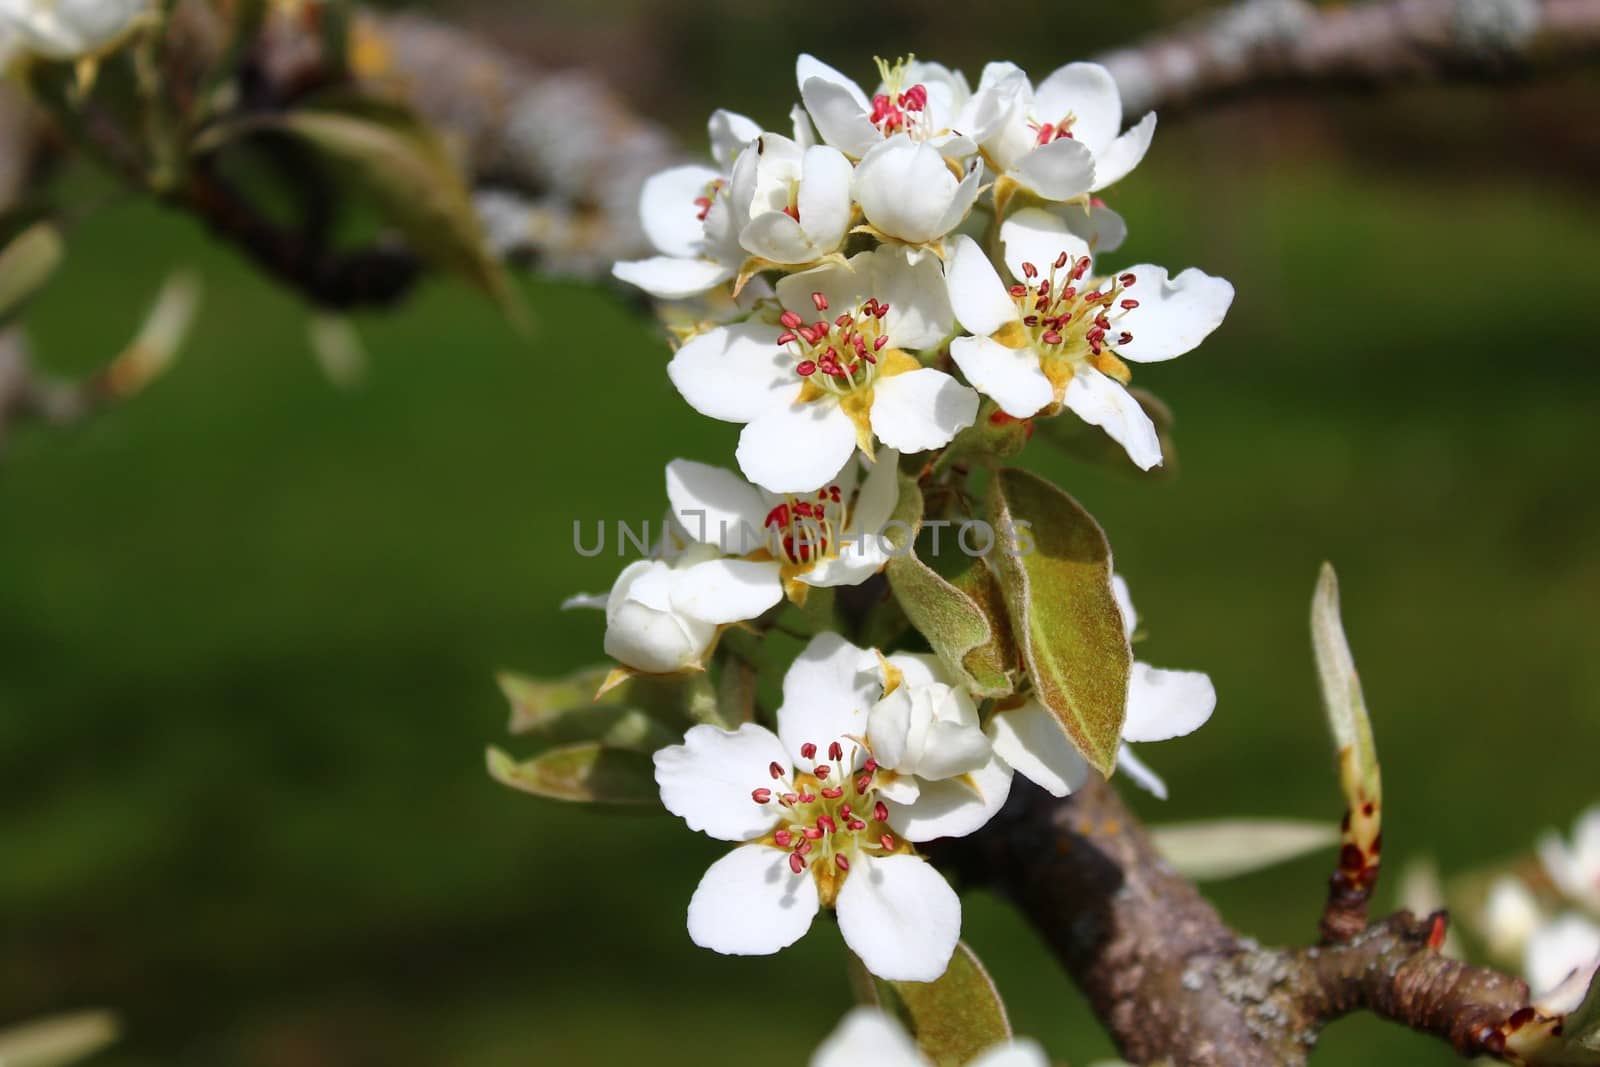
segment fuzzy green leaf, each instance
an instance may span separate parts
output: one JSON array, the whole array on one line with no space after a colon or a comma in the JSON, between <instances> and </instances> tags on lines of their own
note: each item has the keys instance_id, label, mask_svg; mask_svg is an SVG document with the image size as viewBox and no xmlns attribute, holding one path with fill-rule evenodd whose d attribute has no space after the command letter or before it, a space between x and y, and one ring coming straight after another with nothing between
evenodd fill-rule
<instances>
[{"instance_id":1,"label":"fuzzy green leaf","mask_svg":"<svg viewBox=\"0 0 1600 1067\"><path fill-rule=\"evenodd\" d=\"M57 1067L80 1060L99 1051L118 1037L118 1025L114 1016L102 1011L87 1011L40 1019L0 1030L0 1067Z\"/></svg>"},{"instance_id":2,"label":"fuzzy green leaf","mask_svg":"<svg viewBox=\"0 0 1600 1067\"><path fill-rule=\"evenodd\" d=\"M0 252L0 323L10 320L54 274L64 256L64 244L59 233L53 225L40 221L17 234Z\"/></svg>"},{"instance_id":3,"label":"fuzzy green leaf","mask_svg":"<svg viewBox=\"0 0 1600 1067\"><path fill-rule=\"evenodd\" d=\"M1150 827L1150 835L1159 852L1179 873L1198 881L1227 879L1267 868L1334 845L1340 840L1338 826L1323 822L1253 818L1240 818L1177 823Z\"/></svg>"},{"instance_id":4,"label":"fuzzy green leaf","mask_svg":"<svg viewBox=\"0 0 1600 1067\"><path fill-rule=\"evenodd\" d=\"M487 751L487 767L492 778L509 787L541 797L570 802L626 807L655 807L660 805L659 792L654 780L652 760L646 753L607 746L597 742L583 742L555 748L520 763L502 750L491 746Z\"/></svg>"},{"instance_id":5,"label":"fuzzy green leaf","mask_svg":"<svg viewBox=\"0 0 1600 1067\"><path fill-rule=\"evenodd\" d=\"M1011 1040L1012 1032L1005 1006L989 974L966 942L959 942L945 975L929 983L887 981L871 975L856 957L851 956L852 978L859 999L897 1016L909 1029L923 1053L937 1067L962 1067L993 1046Z\"/></svg>"},{"instance_id":6,"label":"fuzzy green leaf","mask_svg":"<svg viewBox=\"0 0 1600 1067\"><path fill-rule=\"evenodd\" d=\"M1112 589L1112 554L1100 526L1072 497L1032 473L1008 467L997 473L991 492L991 516L998 544L993 554L1016 640L1037 696L1052 713L1089 763L1109 777L1115 766L1126 707L1132 655Z\"/></svg>"},{"instance_id":7,"label":"fuzzy green leaf","mask_svg":"<svg viewBox=\"0 0 1600 1067\"><path fill-rule=\"evenodd\" d=\"M979 697L1007 696L1014 688L1007 666L1015 660L1004 619L986 567L981 559L968 559L967 575L953 583L916 556L913 542L891 559L886 569L890 586L907 618L921 632L948 671ZM913 497L920 517L921 496L913 480L902 479L902 503Z\"/></svg>"}]
</instances>

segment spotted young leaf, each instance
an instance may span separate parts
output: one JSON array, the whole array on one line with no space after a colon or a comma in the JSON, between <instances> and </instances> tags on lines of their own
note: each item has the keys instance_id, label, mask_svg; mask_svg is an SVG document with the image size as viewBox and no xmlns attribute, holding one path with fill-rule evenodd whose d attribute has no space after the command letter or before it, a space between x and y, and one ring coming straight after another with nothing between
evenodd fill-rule
<instances>
[{"instance_id":1,"label":"spotted young leaf","mask_svg":"<svg viewBox=\"0 0 1600 1067\"><path fill-rule=\"evenodd\" d=\"M1013 1033L1006 1009L996 985L972 949L964 941L959 943L944 975L930 983L887 981L873 976L854 956L850 961L850 979L860 1003L881 1009L905 1025L926 1061L938 1067L963 1067L989 1048L1011 1041Z\"/></svg>"}]
</instances>

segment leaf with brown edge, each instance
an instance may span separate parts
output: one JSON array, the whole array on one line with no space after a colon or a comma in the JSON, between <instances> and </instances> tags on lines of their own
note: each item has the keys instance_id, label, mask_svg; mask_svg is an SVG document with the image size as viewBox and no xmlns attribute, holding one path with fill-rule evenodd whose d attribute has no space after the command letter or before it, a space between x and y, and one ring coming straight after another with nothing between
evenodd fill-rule
<instances>
[{"instance_id":1,"label":"leaf with brown edge","mask_svg":"<svg viewBox=\"0 0 1600 1067\"><path fill-rule=\"evenodd\" d=\"M611 747L598 742L582 742L555 748L533 758L519 762L501 749L490 747L487 751L487 766L490 776L502 784L533 795L561 801L631 808L660 806L660 799L650 756L640 752Z\"/></svg>"},{"instance_id":2,"label":"leaf with brown edge","mask_svg":"<svg viewBox=\"0 0 1600 1067\"><path fill-rule=\"evenodd\" d=\"M886 569L890 586L905 615L924 637L950 674L959 679L974 695L987 698L1009 695L1015 688L1006 666L1016 658L1010 651L1009 635L1002 611L998 616L991 612L998 605L981 575L962 580L962 586L947 579L917 557L913 535L889 562ZM916 519L921 516L921 495L913 480L902 479L902 504L914 499ZM988 571L981 559L974 559L969 570ZM977 591L969 592L963 584Z\"/></svg>"},{"instance_id":3,"label":"leaf with brown edge","mask_svg":"<svg viewBox=\"0 0 1600 1067\"><path fill-rule=\"evenodd\" d=\"M989 974L966 942L959 942L944 975L930 983L888 981L872 975L855 955L850 956L851 982L859 1000L896 1016L913 1035L920 1049L936 1067L962 1067L993 1046L1012 1040L1012 1031L1004 1004Z\"/></svg>"},{"instance_id":4,"label":"leaf with brown edge","mask_svg":"<svg viewBox=\"0 0 1600 1067\"><path fill-rule=\"evenodd\" d=\"M1112 588L1112 554L1101 527L1071 496L1030 472L1008 467L998 472L991 490L991 517L997 541L993 555L1018 648L1038 699L1048 708L1089 763L1109 777L1115 766L1126 707L1132 654Z\"/></svg>"}]
</instances>

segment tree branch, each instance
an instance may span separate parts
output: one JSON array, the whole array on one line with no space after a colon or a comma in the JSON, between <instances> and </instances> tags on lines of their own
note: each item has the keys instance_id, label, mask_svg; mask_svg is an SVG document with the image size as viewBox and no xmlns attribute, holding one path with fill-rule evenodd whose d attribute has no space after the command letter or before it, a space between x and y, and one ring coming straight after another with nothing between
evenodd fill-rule
<instances>
[{"instance_id":1,"label":"tree branch","mask_svg":"<svg viewBox=\"0 0 1600 1067\"><path fill-rule=\"evenodd\" d=\"M1180 1067L1239 1067L1304 1064L1324 1024L1361 1009L1446 1040L1465 1056L1503 1053L1508 1034L1534 1018L1524 982L1438 955L1445 920L1442 914L1419 921L1405 912L1390 917L1340 945L1292 949L1264 948L1228 927L1195 887L1163 861L1140 824L1108 784L1097 782L1074 796L1059 801L1018 779L1005 810L978 835L937 845L934 859L969 883L990 885L1011 897L1059 957L1123 1053L1136 1064L1169 1060Z\"/></svg>"},{"instance_id":2,"label":"tree branch","mask_svg":"<svg viewBox=\"0 0 1600 1067\"><path fill-rule=\"evenodd\" d=\"M1127 113L1134 116L1155 108L1164 117L1209 106L1228 99L1290 89L1379 88L1410 83L1507 78L1556 69L1600 55L1600 4L1592 0L1403 0L1323 7L1304 0L1245 0L1176 30L1097 57L1117 79Z\"/></svg>"}]
</instances>

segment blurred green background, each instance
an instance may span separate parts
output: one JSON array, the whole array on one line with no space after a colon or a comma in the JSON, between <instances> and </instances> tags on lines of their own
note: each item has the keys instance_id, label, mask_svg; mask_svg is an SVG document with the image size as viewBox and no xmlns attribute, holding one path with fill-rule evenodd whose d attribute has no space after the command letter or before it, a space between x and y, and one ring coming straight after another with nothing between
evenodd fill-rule
<instances>
[{"instance_id":1,"label":"blurred green background","mask_svg":"<svg viewBox=\"0 0 1600 1067\"><path fill-rule=\"evenodd\" d=\"M209 296L184 362L146 395L75 430L21 433L0 469L0 1022L97 1003L122 1011L128 1034L105 1065L801 1064L849 1002L837 936L826 924L779 958L723 959L694 948L682 929L688 894L719 846L664 818L595 816L507 792L485 778L481 750L504 730L495 669L553 673L599 658L600 621L556 612L568 592L605 588L619 563L574 555L571 522L659 515L662 464L674 455L727 463L737 429L694 416L665 380L665 347L627 301L601 287L526 280L537 331L520 339L471 293L435 284L398 312L359 321L375 361L363 388L332 388L307 352L304 310L185 220L114 196L74 231L68 269L38 304L30 328L42 361L62 373L92 368L125 341L166 268L198 265ZM1600 730L1600 503L1595 496L1599 211L1594 189L1593 79L1575 74L1553 86L1436 90L1323 102L1269 101L1163 125L1148 161L1114 196L1135 234L1119 260L1200 266L1234 280L1240 294L1227 324L1196 354L1137 374L1177 409L1182 476L1171 486L1140 486L1071 465L1036 442L1024 459L1077 493L1104 522L1150 632L1143 659L1212 673L1221 705L1206 731L1142 752L1170 779L1174 801L1133 800L1153 820L1253 813L1336 819L1340 802L1315 695L1304 617L1319 561L1335 560L1387 771L1389 860L1432 853L1449 873L1520 849L1593 799ZM778 123L792 95L792 53L807 47L867 78L871 53L910 50L977 69L986 57L1016 57L1037 74L1194 8L1136 3L1115 21L1031 3L989 2L978 12L821 4L779 15L704 1L666 7L613 3L470 11L505 39L609 71L643 108L697 139L704 107L724 102ZM965 929L1008 997L1017 1027L1076 1064L1110 1053L1070 984L1001 900L969 896ZM1321 856L1213 889L1228 918L1265 941L1311 937L1329 864ZM1453 1062L1435 1044L1367 1019L1331 1028L1317 1064ZM86 199L110 191L78 175Z\"/></svg>"}]
</instances>

